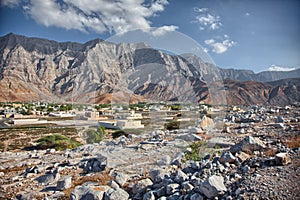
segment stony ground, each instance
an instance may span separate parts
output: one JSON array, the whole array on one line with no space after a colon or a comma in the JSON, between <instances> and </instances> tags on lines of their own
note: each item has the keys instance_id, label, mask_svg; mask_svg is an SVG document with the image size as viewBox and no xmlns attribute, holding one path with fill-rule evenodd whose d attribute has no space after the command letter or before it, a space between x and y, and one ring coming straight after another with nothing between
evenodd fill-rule
<instances>
[{"instance_id":1,"label":"stony ground","mask_svg":"<svg viewBox=\"0 0 300 200\"><path fill-rule=\"evenodd\" d=\"M120 199L169 199L185 199L189 200L204 199L300 199L299 187L300 143L300 124L299 107L294 106L290 108L273 108L253 107L244 112L234 112L228 113L224 129L215 129L207 131L205 135L199 135L192 132L193 129L185 129L170 131L157 131L115 139L108 139L101 143L82 146L72 150L60 151L50 150L30 150L8 151L0 153L0 199L109 199L113 200ZM186 156L193 154L195 149L188 145L205 140L205 145L199 147L196 160L188 160Z\"/></svg>"}]
</instances>

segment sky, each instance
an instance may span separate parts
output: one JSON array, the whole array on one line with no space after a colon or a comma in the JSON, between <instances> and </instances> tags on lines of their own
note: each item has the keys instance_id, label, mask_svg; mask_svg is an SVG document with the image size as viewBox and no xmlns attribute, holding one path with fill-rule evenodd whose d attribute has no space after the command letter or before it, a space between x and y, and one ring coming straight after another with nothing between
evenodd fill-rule
<instances>
[{"instance_id":1,"label":"sky","mask_svg":"<svg viewBox=\"0 0 300 200\"><path fill-rule=\"evenodd\" d=\"M280 71L300 68L300 0L0 0L0 35L3 36L11 32L31 37L38 37L63 42L68 41L84 43L95 38L107 39L115 35L121 35L137 29L142 29L151 33L153 37L171 32L178 32L183 34L200 44L203 49L212 59L217 66L224 68L249 69L258 72L266 70Z\"/></svg>"}]
</instances>

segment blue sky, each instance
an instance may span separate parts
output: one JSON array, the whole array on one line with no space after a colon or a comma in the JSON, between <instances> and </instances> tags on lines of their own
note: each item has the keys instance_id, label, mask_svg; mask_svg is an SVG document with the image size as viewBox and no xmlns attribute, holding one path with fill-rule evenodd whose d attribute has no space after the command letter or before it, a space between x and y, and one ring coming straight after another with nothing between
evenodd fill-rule
<instances>
[{"instance_id":1,"label":"blue sky","mask_svg":"<svg viewBox=\"0 0 300 200\"><path fill-rule=\"evenodd\" d=\"M1 0L0 15L0 36L5 35L10 32L27 36L39 37L59 41L73 41L83 43L96 38L106 39L115 34L123 34L128 31L140 28L146 30L157 26L161 33L175 31L181 32L198 42L207 52L218 66L225 68L249 69L259 72L267 69L276 70L284 68L300 68L300 0L187 0L160 0L156 1L144 0L122 0L118 1L106 0Z\"/></svg>"}]
</instances>

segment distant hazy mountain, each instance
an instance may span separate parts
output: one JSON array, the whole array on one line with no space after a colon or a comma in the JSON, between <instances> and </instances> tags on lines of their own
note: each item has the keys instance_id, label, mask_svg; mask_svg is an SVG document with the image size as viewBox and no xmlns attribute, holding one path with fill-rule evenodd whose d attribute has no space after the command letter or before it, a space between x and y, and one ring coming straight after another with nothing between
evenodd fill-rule
<instances>
[{"instance_id":1,"label":"distant hazy mountain","mask_svg":"<svg viewBox=\"0 0 300 200\"><path fill-rule=\"evenodd\" d=\"M228 102L235 104L262 103L284 104L299 100L299 96L293 95L289 92L280 93L281 97L274 98L280 94L273 91L272 102L269 96L274 89L282 86L263 83L257 83L253 81L264 82L290 78L300 78L300 69L287 72L263 72L256 74L250 70L223 69L213 65L204 63L200 58L189 54L178 56L167 54L152 48L143 43L133 44L116 44L97 39L83 44L68 42L61 43L44 39L9 34L0 38L0 86L1 92L0 101L25 101L34 100L57 101L97 102L122 101L135 102L147 99L160 100L186 101L191 99L210 103L220 102L221 95L216 91L226 91L229 95ZM299 92L299 81L294 81L291 86ZM244 84L239 82L252 80L251 84ZM257 94L257 89L265 91ZM224 81L225 89L222 79L231 79ZM217 94L212 97L212 93ZM284 97L289 95L293 97ZM241 92L243 89L246 93Z\"/></svg>"}]
</instances>

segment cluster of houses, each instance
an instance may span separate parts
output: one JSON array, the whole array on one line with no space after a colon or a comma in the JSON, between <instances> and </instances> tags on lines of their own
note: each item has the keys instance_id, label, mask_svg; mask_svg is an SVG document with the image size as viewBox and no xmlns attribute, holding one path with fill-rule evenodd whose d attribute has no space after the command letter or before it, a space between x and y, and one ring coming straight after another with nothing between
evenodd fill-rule
<instances>
[{"instance_id":1,"label":"cluster of houses","mask_svg":"<svg viewBox=\"0 0 300 200\"><path fill-rule=\"evenodd\" d=\"M204 105L197 106L179 105L174 106L162 103L154 104L144 104L143 106L131 107L119 105L115 106L108 106L98 107L90 105L65 105L36 102L28 104L24 103L12 103L0 104L0 115L3 120L9 119L10 124L16 125L37 124L44 124L48 123L47 118L49 117L56 118L59 120L65 120L69 118L73 118L77 120L86 121L94 121L98 122L98 125L110 129L131 129L144 128L143 119L152 117L150 113L156 118L162 121L170 121L175 119L179 121L189 120L189 118L180 118L176 117L179 112L190 111L202 112L213 111L214 108ZM64 108L63 112L61 108ZM64 109L66 108L72 108L70 109Z\"/></svg>"}]
</instances>

